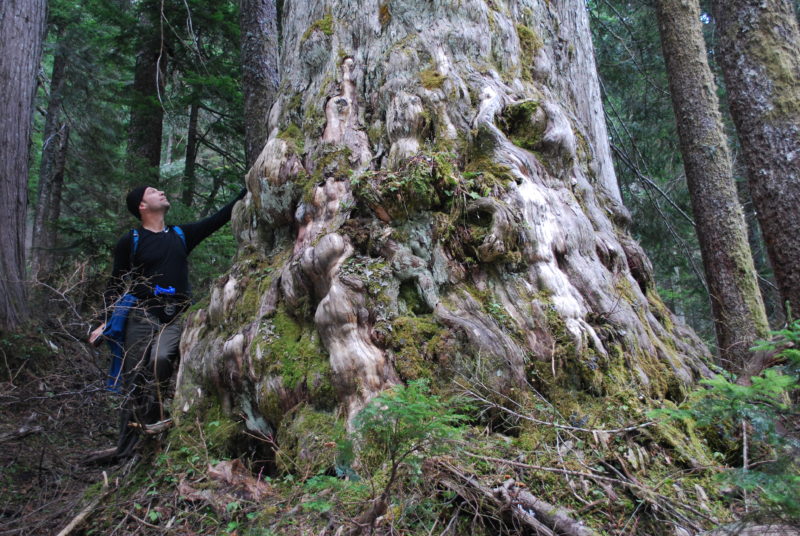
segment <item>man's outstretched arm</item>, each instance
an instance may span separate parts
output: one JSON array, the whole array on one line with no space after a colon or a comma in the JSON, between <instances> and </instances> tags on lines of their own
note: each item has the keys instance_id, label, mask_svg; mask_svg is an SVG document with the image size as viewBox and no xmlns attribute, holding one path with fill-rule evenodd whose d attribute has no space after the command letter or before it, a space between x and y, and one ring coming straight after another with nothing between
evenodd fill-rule
<instances>
[{"instance_id":1,"label":"man's outstretched arm","mask_svg":"<svg viewBox=\"0 0 800 536\"><path fill-rule=\"evenodd\" d=\"M231 219L232 212L234 205L246 195L247 189L242 189L240 193L230 202L215 213L201 220L191 223L179 225L184 232L186 239L187 252L191 252L200 242L215 232Z\"/></svg>"}]
</instances>

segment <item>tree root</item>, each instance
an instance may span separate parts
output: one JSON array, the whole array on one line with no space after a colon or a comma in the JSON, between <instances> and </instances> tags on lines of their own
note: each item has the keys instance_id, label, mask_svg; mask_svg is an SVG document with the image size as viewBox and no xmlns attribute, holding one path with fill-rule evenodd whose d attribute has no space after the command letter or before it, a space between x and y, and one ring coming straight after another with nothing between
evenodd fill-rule
<instances>
[{"instance_id":1,"label":"tree root","mask_svg":"<svg viewBox=\"0 0 800 536\"><path fill-rule=\"evenodd\" d=\"M425 473L430 475L431 481L457 494L467 502L481 509L488 510L494 515L517 527L524 527L535 534L551 536L597 536L596 532L573 518L569 510L551 504L536 497L528 491L522 488L512 479L508 479L500 486L493 488L484 485L475 478L464 473L441 457L426 461Z\"/></svg>"}]
</instances>

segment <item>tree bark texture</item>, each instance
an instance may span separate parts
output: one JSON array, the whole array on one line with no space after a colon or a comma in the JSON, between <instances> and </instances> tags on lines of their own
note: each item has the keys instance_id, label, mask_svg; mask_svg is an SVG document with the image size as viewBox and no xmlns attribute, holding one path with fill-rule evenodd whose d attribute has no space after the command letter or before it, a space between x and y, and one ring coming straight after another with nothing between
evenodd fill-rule
<instances>
[{"instance_id":1,"label":"tree bark texture","mask_svg":"<svg viewBox=\"0 0 800 536\"><path fill-rule=\"evenodd\" d=\"M63 181L63 163L62 154L65 150L68 128L62 117L62 106L67 55L63 45L59 44L54 55L50 86L50 92L43 134L43 144L32 237L32 273L47 273L52 264L49 260L53 253L49 249L55 242L51 235L55 232L52 216L50 212L54 183L60 176Z\"/></svg>"},{"instance_id":2,"label":"tree bark texture","mask_svg":"<svg viewBox=\"0 0 800 536\"><path fill-rule=\"evenodd\" d=\"M456 378L469 378L513 398L525 398L533 386L548 393L557 386L599 398L629 388L645 397L679 397L687 385L708 372L703 345L667 311L654 291L649 260L628 234L607 144L585 8L582 1L463 2L444 4L413 0L391 1L286 2L282 22L281 87L270 115L270 137L246 178L249 195L234 208L233 228L241 249L232 271L215 285L208 304L193 312L186 321L176 401L181 409L191 413L209 399L218 399L225 410L241 414L252 432L276 433L279 443L291 427L287 412L302 402L322 411L338 408L349 420L378 392L399 382L426 377L447 386Z\"/></svg>"},{"instance_id":3,"label":"tree bark texture","mask_svg":"<svg viewBox=\"0 0 800 536\"><path fill-rule=\"evenodd\" d=\"M159 4L148 1L143 7L140 16L138 49L134 71L128 139L127 170L137 176L137 181L158 184L161 153L163 117L164 113L161 101L166 79L166 68L168 57L160 22Z\"/></svg>"},{"instance_id":4,"label":"tree bark texture","mask_svg":"<svg viewBox=\"0 0 800 536\"><path fill-rule=\"evenodd\" d=\"M659 28L683 159L713 312L720 357L726 368L741 371L748 361L750 354L749 349L757 339L767 337L769 328L747 237L747 230L732 173L732 165L720 114L715 82L708 64L705 45L700 24L700 9L697 0L658 0L657 9Z\"/></svg>"},{"instance_id":5,"label":"tree bark texture","mask_svg":"<svg viewBox=\"0 0 800 536\"><path fill-rule=\"evenodd\" d=\"M788 0L714 0L712 5L719 36L718 57L723 69L731 112L742 148L751 194L774 273L784 304L788 303L795 318L800 307L800 196L800 33L792 2Z\"/></svg>"},{"instance_id":6,"label":"tree bark texture","mask_svg":"<svg viewBox=\"0 0 800 536\"><path fill-rule=\"evenodd\" d=\"M241 0L239 18L241 41L242 86L244 101L245 149L248 170L252 166L268 139L268 114L278 88L279 79L277 67L278 51L277 9L275 0Z\"/></svg>"},{"instance_id":7,"label":"tree bark texture","mask_svg":"<svg viewBox=\"0 0 800 536\"><path fill-rule=\"evenodd\" d=\"M25 252L24 247L27 201L28 165L34 95L37 87L36 74L38 70L45 22L46 4L45 0L7 0L0 10L0 123L0 210L3 214L3 223L0 227L0 330L12 330L20 326L28 314L25 286Z\"/></svg>"}]
</instances>

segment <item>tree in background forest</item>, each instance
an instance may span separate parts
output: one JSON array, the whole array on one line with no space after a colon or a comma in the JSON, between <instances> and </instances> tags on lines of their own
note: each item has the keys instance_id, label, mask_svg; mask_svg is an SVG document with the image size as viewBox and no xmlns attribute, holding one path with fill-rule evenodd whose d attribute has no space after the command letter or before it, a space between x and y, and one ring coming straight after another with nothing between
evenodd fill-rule
<instances>
[{"instance_id":1,"label":"tree in background forest","mask_svg":"<svg viewBox=\"0 0 800 536\"><path fill-rule=\"evenodd\" d=\"M268 137L268 118L265 114L272 106L278 87L279 80L277 71L278 57L278 14L275 0L240 0L239 18L241 42L242 85L244 100L245 151L248 170L252 166L265 144Z\"/></svg>"},{"instance_id":2,"label":"tree in background forest","mask_svg":"<svg viewBox=\"0 0 800 536\"><path fill-rule=\"evenodd\" d=\"M683 170L654 6L647 3L632 4L626 1L599 0L589 3L592 23L593 41L596 49L605 111L610 133L609 139L625 205L633 215L631 229L653 262L655 279L667 305L680 317L684 319L707 341L712 341L715 335L708 295L689 197Z\"/></svg>"},{"instance_id":3,"label":"tree in background forest","mask_svg":"<svg viewBox=\"0 0 800 536\"><path fill-rule=\"evenodd\" d=\"M0 106L0 176L0 211L3 215L3 223L0 227L0 330L15 330L26 319L28 311L27 296L25 288L25 256L24 241L25 237L31 124L35 91L37 86L36 75L39 66L45 21L46 2L42 0L26 1L8 0L0 8Z\"/></svg>"},{"instance_id":4,"label":"tree in background forest","mask_svg":"<svg viewBox=\"0 0 800 536\"><path fill-rule=\"evenodd\" d=\"M750 349L757 340L768 337L769 329L748 241L746 224L738 198L727 143L723 129L714 80L706 58L706 49L701 29L700 10L697 0L659 0L656 4L661 38L687 179L714 317L720 357L728 370L744 371L751 359Z\"/></svg>"},{"instance_id":5,"label":"tree in background forest","mask_svg":"<svg viewBox=\"0 0 800 536\"><path fill-rule=\"evenodd\" d=\"M155 0L147 0L133 5L137 7L134 15L138 20L136 39L136 57L130 103L130 118L128 128L127 170L131 173L137 175L138 182L159 184L159 173L161 160L164 107L163 103L169 52L168 34L164 32L163 4Z\"/></svg>"},{"instance_id":6,"label":"tree in background forest","mask_svg":"<svg viewBox=\"0 0 800 536\"><path fill-rule=\"evenodd\" d=\"M746 0L712 0L712 5L719 36L718 56L724 72L731 112L743 151L751 193L771 263L784 305L789 306L795 319L800 308L800 200L800 33L793 3L789 0L769 0L761 2Z\"/></svg>"},{"instance_id":7,"label":"tree in background forest","mask_svg":"<svg viewBox=\"0 0 800 536\"><path fill-rule=\"evenodd\" d=\"M632 3L625 0L597 0L589 3L605 106L611 134L611 143L625 204L634 214L632 229L653 261L657 282L667 304L697 330L709 344L713 344L714 336L709 292L700 263L700 250L697 240L689 193L686 184L671 105L666 72L662 56L654 7L647 3ZM740 172L741 152L735 138L731 137L735 176L749 231L749 239L767 312L772 325L780 325L785 319L764 246L749 189ZM718 54L713 53L717 42L714 20L707 12L701 12L701 19L709 54L710 65L717 79L721 78L716 61ZM728 135L732 136L733 132L726 105L722 111ZM724 84L719 91L722 102L727 103Z\"/></svg>"}]
</instances>

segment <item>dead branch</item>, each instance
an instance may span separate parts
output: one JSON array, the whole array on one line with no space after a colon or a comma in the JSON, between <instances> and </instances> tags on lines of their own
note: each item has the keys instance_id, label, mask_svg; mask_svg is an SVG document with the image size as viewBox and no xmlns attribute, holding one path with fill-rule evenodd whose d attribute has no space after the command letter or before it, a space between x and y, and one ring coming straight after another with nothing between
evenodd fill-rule
<instances>
[{"instance_id":1,"label":"dead branch","mask_svg":"<svg viewBox=\"0 0 800 536\"><path fill-rule=\"evenodd\" d=\"M456 493L469 503L477 505L482 509L491 509L512 524L529 528L537 534L552 536L560 535L571 536L597 536L596 532L573 518L569 510L555 506L536 497L528 491L520 488L513 479L507 480L503 485L493 488L488 487L475 478L462 472L458 468L441 458L434 458L426 461L426 472L435 482Z\"/></svg>"},{"instance_id":2,"label":"dead branch","mask_svg":"<svg viewBox=\"0 0 800 536\"><path fill-rule=\"evenodd\" d=\"M593 434L614 434L628 432L655 425L655 422L650 421L626 427L611 429L593 429L561 424L554 422L537 419L525 413L519 412L500 404L496 403L457 381L455 383L464 390L464 394L468 397L487 406L507 413L517 418L541 425L549 426L560 429L571 431L592 433ZM519 403L507 396L492 389L492 394L502 397L508 402L518 407L521 407Z\"/></svg>"},{"instance_id":3,"label":"dead branch","mask_svg":"<svg viewBox=\"0 0 800 536\"><path fill-rule=\"evenodd\" d=\"M617 484L628 488L639 498L654 505L663 507L677 517L697 528L695 523L682 514L678 510L684 510L702 519L716 523L717 520L701 512L687 504L681 502L658 493L653 489L638 483L627 480L599 475L594 473L534 465L500 458L488 457L465 451L467 455L483 460L534 470L588 478L600 482L607 482Z\"/></svg>"},{"instance_id":4,"label":"dead branch","mask_svg":"<svg viewBox=\"0 0 800 536\"><path fill-rule=\"evenodd\" d=\"M25 437L34 433L38 433L43 431L43 426L34 426L30 427L25 425L19 428L18 430L0 435L0 444L17 439Z\"/></svg>"},{"instance_id":5,"label":"dead branch","mask_svg":"<svg viewBox=\"0 0 800 536\"><path fill-rule=\"evenodd\" d=\"M112 490L108 482L108 478L105 472L103 472L103 486L100 493L76 516L72 520L66 527L59 532L57 536L66 536L73 532L98 506L102 501Z\"/></svg>"},{"instance_id":6,"label":"dead branch","mask_svg":"<svg viewBox=\"0 0 800 536\"><path fill-rule=\"evenodd\" d=\"M150 435L155 435L163 432L167 430L172 427L173 423L172 418L166 419L155 423L142 425L142 424L134 422L129 423L128 426L134 428L141 429L145 434Z\"/></svg>"}]
</instances>

